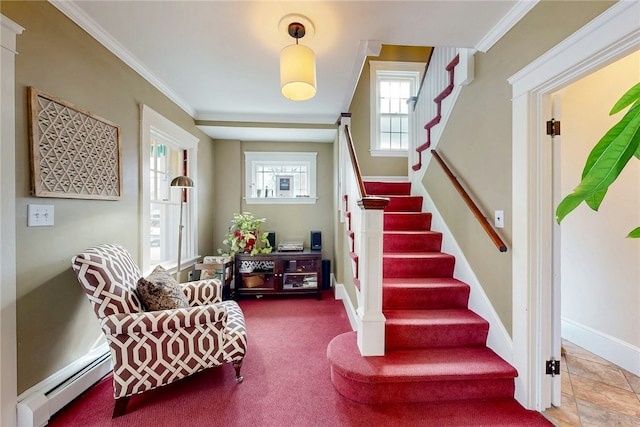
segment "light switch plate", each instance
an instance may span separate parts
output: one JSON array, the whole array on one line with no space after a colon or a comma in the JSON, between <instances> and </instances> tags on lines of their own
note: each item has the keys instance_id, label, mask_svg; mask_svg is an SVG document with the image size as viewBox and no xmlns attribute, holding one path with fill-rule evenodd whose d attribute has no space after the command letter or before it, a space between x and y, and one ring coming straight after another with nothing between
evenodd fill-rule
<instances>
[{"instance_id":1,"label":"light switch plate","mask_svg":"<svg viewBox=\"0 0 640 427\"><path fill-rule=\"evenodd\" d=\"M28 204L28 227L43 226L54 226L54 205L42 205Z\"/></svg>"},{"instance_id":2,"label":"light switch plate","mask_svg":"<svg viewBox=\"0 0 640 427\"><path fill-rule=\"evenodd\" d=\"M496 210L494 213L494 224L496 228L504 228L504 211L502 210Z\"/></svg>"}]
</instances>

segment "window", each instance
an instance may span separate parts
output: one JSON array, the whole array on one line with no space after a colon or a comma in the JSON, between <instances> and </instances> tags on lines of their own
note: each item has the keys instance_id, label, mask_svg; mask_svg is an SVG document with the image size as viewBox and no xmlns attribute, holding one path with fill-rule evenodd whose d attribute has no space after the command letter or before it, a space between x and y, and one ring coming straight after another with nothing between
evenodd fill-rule
<instances>
[{"instance_id":1,"label":"window","mask_svg":"<svg viewBox=\"0 0 640 427\"><path fill-rule=\"evenodd\" d=\"M412 117L409 110L410 106L407 101L418 92L421 75L424 69L424 63L411 63L380 61L370 61L371 79L371 152L372 156L407 156L409 142L412 137Z\"/></svg>"},{"instance_id":2,"label":"window","mask_svg":"<svg viewBox=\"0 0 640 427\"><path fill-rule=\"evenodd\" d=\"M142 269L147 272L157 265L162 265L168 269L175 268L177 264L177 252L181 196L183 200L183 228L181 260L183 266L197 258L197 248L196 193L194 189L186 190L170 187L171 180L177 176L186 175L192 178L196 175L197 138L187 132L146 106L142 106L142 165L141 169L142 193L141 207L142 217L141 229Z\"/></svg>"},{"instance_id":3,"label":"window","mask_svg":"<svg viewBox=\"0 0 640 427\"><path fill-rule=\"evenodd\" d=\"M278 203L301 204L312 204L316 202L316 161L317 153L313 152L245 152L245 199L248 204L274 204Z\"/></svg>"}]
</instances>

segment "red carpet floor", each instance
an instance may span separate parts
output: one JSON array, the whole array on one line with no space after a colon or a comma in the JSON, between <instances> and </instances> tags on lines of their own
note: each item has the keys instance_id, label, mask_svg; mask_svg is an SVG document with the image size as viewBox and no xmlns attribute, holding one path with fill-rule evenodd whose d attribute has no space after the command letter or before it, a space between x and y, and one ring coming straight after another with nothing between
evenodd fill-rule
<instances>
[{"instance_id":1,"label":"red carpet floor","mask_svg":"<svg viewBox=\"0 0 640 427\"><path fill-rule=\"evenodd\" d=\"M232 366L210 369L171 385L132 397L125 416L111 420L113 405L111 375L104 379L50 420L50 426L343 426L551 426L540 413L525 410L512 400L482 400L467 402L367 405L354 402L341 396L333 387L326 355L327 347L332 338L351 329L341 301L335 301L331 292L325 292L323 300L309 299L265 299L240 301L247 323L249 346L242 372L246 380L241 384L235 384Z\"/></svg>"}]
</instances>

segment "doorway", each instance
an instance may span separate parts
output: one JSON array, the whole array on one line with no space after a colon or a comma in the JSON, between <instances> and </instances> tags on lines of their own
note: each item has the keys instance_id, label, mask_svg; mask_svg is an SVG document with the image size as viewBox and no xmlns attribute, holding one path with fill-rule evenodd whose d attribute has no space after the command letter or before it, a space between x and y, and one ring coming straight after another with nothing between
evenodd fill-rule
<instances>
[{"instance_id":1,"label":"doorway","mask_svg":"<svg viewBox=\"0 0 640 427\"><path fill-rule=\"evenodd\" d=\"M555 211L551 194L552 160L551 144L547 143L545 122L551 117L551 94L639 49L640 43L640 23L636 18L640 13L640 4L636 2L618 2L590 23L509 79L513 87L513 191L513 333L514 363L520 374L516 382L516 398L527 407L541 411L551 406L553 377L545 375L545 362L552 357L559 359L561 354L553 354L552 343L553 326L552 293L552 245L553 241L552 220Z\"/></svg>"},{"instance_id":2,"label":"doorway","mask_svg":"<svg viewBox=\"0 0 640 427\"><path fill-rule=\"evenodd\" d=\"M629 232L640 224L640 196L638 190L640 179L640 165L636 159L632 159L611 187L597 213L583 203L564 219L560 227L553 223L554 258L552 347L553 355L557 354L561 337L617 365L633 370L633 359L640 356L626 349L625 342L638 347L637 333L640 317L637 308L640 303L640 270L637 265L640 258L640 240L624 238ZM640 81L640 50L621 59L576 81L553 94L553 117L561 117L562 129L560 140L554 138L553 169L553 206L557 206L562 197L570 193L580 180L585 161L594 145L625 113L609 116L610 109L624 92ZM552 405L560 406L560 380L552 383Z\"/></svg>"}]
</instances>

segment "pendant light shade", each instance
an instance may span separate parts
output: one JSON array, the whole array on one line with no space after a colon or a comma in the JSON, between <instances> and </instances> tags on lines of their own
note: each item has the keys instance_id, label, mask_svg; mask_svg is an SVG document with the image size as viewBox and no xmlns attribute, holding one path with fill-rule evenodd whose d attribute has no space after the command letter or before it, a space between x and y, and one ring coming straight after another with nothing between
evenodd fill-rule
<instances>
[{"instance_id":1,"label":"pendant light shade","mask_svg":"<svg viewBox=\"0 0 640 427\"><path fill-rule=\"evenodd\" d=\"M284 97L291 100L300 101L308 100L315 96L316 92L316 78L315 55L311 48L298 44L298 39L304 36L305 32L304 25L297 23L293 23L289 25L289 34L296 39L296 43L283 48L280 54L280 75L281 91Z\"/></svg>"}]
</instances>

